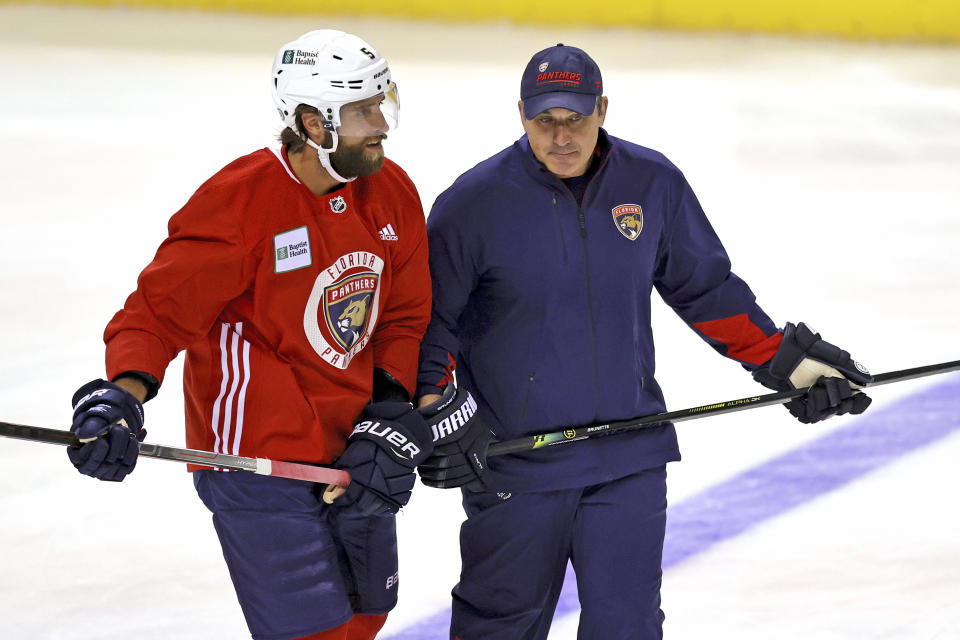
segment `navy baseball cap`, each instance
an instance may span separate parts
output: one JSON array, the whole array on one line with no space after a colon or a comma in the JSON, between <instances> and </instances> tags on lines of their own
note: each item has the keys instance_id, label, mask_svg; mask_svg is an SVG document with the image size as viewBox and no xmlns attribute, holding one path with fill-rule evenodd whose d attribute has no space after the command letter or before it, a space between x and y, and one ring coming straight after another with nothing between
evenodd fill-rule
<instances>
[{"instance_id":1,"label":"navy baseball cap","mask_svg":"<svg viewBox=\"0 0 960 640\"><path fill-rule=\"evenodd\" d=\"M599 68L593 59L579 48L557 44L533 55L522 75L520 96L523 103L524 118L531 119L545 110L557 107L564 108L586 115L593 114L596 103L596 97L602 95L602 78Z\"/></svg>"}]
</instances>

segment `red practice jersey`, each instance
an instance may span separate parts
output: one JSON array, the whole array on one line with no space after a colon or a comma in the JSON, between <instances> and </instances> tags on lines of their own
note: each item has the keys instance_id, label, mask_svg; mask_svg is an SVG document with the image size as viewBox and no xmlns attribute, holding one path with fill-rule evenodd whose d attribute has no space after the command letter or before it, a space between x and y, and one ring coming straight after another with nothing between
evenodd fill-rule
<instances>
[{"instance_id":1,"label":"red practice jersey","mask_svg":"<svg viewBox=\"0 0 960 640\"><path fill-rule=\"evenodd\" d=\"M389 159L375 175L362 177L325 196L317 196L295 178L283 149L263 149L234 161L207 181L169 222L169 235L138 279L138 287L105 329L107 375L112 379L124 371L143 371L162 381L167 364L182 350L186 350L184 376L187 446L222 453L329 464L342 452L354 421L371 397L374 366L385 370L413 392L419 345L429 319L431 301L424 216L417 191L406 173Z\"/></svg>"}]
</instances>

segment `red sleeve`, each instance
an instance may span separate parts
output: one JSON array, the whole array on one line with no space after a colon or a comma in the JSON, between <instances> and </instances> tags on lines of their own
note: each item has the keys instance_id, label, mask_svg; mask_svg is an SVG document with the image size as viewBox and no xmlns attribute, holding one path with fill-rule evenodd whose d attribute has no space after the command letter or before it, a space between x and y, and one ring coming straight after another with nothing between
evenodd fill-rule
<instances>
[{"instance_id":1,"label":"red sleeve","mask_svg":"<svg viewBox=\"0 0 960 640\"><path fill-rule=\"evenodd\" d=\"M372 337L372 345L374 352L374 365L390 373L405 387L412 397L415 390L420 343L430 318L431 294L425 220L419 197L413 184L398 167L398 176L396 202L405 203L397 219L399 244L392 256L392 279L389 296L384 305L381 319Z\"/></svg>"},{"instance_id":2,"label":"red sleeve","mask_svg":"<svg viewBox=\"0 0 960 640\"><path fill-rule=\"evenodd\" d=\"M747 313L743 313L732 317L695 323L693 326L709 339L726 346L726 356L747 364L759 366L767 362L774 356L782 341L783 333L778 331L769 337L761 328L752 322Z\"/></svg>"},{"instance_id":3,"label":"red sleeve","mask_svg":"<svg viewBox=\"0 0 960 640\"><path fill-rule=\"evenodd\" d=\"M154 259L139 275L137 289L127 299L124 306L107 325L105 332L107 374L111 379L120 373L133 370L149 373L162 382L166 366L183 349L206 335L225 305L244 291L252 282L255 271L252 254L245 248L237 212L242 210L241 195L223 188L204 186L168 222L169 236L160 246Z\"/></svg>"}]
</instances>

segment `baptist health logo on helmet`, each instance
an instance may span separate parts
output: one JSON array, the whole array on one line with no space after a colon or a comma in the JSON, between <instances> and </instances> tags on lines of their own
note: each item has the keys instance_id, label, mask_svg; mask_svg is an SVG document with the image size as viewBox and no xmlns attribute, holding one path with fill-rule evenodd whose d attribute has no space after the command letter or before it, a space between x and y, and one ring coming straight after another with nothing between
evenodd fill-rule
<instances>
[{"instance_id":1,"label":"baptist health logo on helmet","mask_svg":"<svg viewBox=\"0 0 960 640\"><path fill-rule=\"evenodd\" d=\"M318 52L298 50L285 50L282 57L282 64L317 65Z\"/></svg>"},{"instance_id":2,"label":"baptist health logo on helmet","mask_svg":"<svg viewBox=\"0 0 960 640\"><path fill-rule=\"evenodd\" d=\"M307 227L305 226L274 235L275 273L282 273L310 266L312 262L311 252Z\"/></svg>"},{"instance_id":3,"label":"baptist health logo on helmet","mask_svg":"<svg viewBox=\"0 0 960 640\"><path fill-rule=\"evenodd\" d=\"M325 362L339 369L346 369L354 356L368 344L379 314L380 279L384 266L383 258L365 251L357 251L343 255L318 274L304 311L303 325L306 336L313 349Z\"/></svg>"}]
</instances>

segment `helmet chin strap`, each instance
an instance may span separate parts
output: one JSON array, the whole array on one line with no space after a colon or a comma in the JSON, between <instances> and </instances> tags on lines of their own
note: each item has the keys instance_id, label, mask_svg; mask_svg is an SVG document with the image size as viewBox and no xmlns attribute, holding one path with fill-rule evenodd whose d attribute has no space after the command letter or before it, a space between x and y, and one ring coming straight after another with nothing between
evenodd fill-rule
<instances>
[{"instance_id":1,"label":"helmet chin strap","mask_svg":"<svg viewBox=\"0 0 960 640\"><path fill-rule=\"evenodd\" d=\"M353 181L356 177L347 178L340 175L332 166L330 159L330 153L336 150L338 141L337 135L333 132L333 147L328 150L321 147L308 137L305 140L306 144L314 148L317 152L318 158L323 168L337 181L345 183Z\"/></svg>"}]
</instances>

